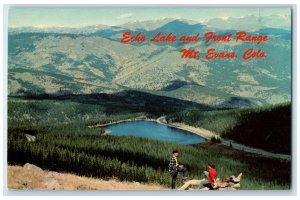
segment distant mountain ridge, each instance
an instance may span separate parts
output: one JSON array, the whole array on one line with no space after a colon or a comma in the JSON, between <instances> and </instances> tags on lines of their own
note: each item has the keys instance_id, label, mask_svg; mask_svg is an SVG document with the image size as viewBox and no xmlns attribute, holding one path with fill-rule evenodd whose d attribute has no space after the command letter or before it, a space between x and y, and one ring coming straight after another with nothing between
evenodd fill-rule
<instances>
[{"instance_id":1,"label":"distant mountain ridge","mask_svg":"<svg viewBox=\"0 0 300 200\"><path fill-rule=\"evenodd\" d=\"M10 33L31 32L42 32L63 33L67 33L88 34L103 30L112 29L117 29L137 31L152 31L156 29L161 28L166 25L168 26L176 21L192 26L197 25L205 26L214 31L227 30L245 30L250 31L257 30L263 28L275 28L280 29L291 30L291 19L286 16L276 15L266 16L262 16L246 15L248 16L233 18L234 17L218 18L214 18L207 20L199 22L180 18L174 18L168 17L160 19L155 20L139 21L135 20L123 24L117 25L106 25L102 24L92 25L80 27L59 27L42 25L38 26L13 27L9 27L8 29Z\"/></svg>"},{"instance_id":2,"label":"distant mountain ridge","mask_svg":"<svg viewBox=\"0 0 300 200\"><path fill-rule=\"evenodd\" d=\"M158 32L181 34L193 34L209 30L208 26L201 23L178 19L166 19L161 21L159 27L153 25L153 22L147 22L152 25L146 30L147 25L136 22L130 23L120 26L108 26L102 25L79 28L40 29L20 28L9 30L9 40L8 61L9 95L23 95L33 93L68 93L80 94L99 93L113 93L129 89L135 89L195 102L216 105L235 103L234 98L246 99L258 105L278 103L291 100L291 35L288 29L264 27L249 33L254 34L269 34L270 42L257 46L268 53L267 59L254 59L246 62L239 58L234 60L222 59L207 61L203 59L197 60L181 59L180 49L187 47L201 49L203 56L208 48L214 48L220 51L234 51L240 54L254 45L250 43L212 43L207 45L202 41L198 43L166 43L156 44L152 43L138 44L120 44L121 34L128 30L135 34L141 31L144 25L143 33L149 37ZM218 34L233 33L237 30L219 30Z\"/></svg>"}]
</instances>

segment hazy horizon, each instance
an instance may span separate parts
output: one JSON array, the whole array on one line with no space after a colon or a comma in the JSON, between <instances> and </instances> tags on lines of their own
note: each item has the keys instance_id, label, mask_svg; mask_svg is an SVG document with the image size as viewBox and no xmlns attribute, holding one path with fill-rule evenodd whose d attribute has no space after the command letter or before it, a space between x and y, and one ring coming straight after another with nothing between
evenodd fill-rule
<instances>
[{"instance_id":1,"label":"hazy horizon","mask_svg":"<svg viewBox=\"0 0 300 200\"><path fill-rule=\"evenodd\" d=\"M200 23L204 23L210 20L217 19L225 20L232 19L236 19L256 17L260 18L261 17L279 16L287 20L286 22L288 25L291 18L291 8L167 8L169 7L161 8L149 8L145 7L131 8L107 8L103 7L99 8L86 7L82 8L74 7L63 7L59 8L51 7L12 7L9 10L8 25L10 28L27 27L35 27L39 28L56 27L79 28L81 27L99 25L116 26L135 21L139 22L161 20L168 18L177 19L184 19ZM277 23L285 23L284 19L283 21Z\"/></svg>"}]
</instances>

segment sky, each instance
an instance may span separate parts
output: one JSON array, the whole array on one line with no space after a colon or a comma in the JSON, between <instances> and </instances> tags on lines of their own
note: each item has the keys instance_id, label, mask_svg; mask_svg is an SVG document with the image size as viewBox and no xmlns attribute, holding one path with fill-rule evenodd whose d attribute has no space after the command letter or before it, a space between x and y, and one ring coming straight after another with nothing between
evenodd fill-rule
<instances>
[{"instance_id":1,"label":"sky","mask_svg":"<svg viewBox=\"0 0 300 200\"><path fill-rule=\"evenodd\" d=\"M281 15L290 16L290 8L166 8L155 8L143 7L129 8L103 7L99 8L95 7L10 7L8 17L9 27L24 27L28 26L43 27L79 27L102 24L111 26L123 24L133 20L140 21L153 20L165 18L181 18L200 22L214 18L226 18L231 17L235 18L250 15L260 16Z\"/></svg>"}]
</instances>

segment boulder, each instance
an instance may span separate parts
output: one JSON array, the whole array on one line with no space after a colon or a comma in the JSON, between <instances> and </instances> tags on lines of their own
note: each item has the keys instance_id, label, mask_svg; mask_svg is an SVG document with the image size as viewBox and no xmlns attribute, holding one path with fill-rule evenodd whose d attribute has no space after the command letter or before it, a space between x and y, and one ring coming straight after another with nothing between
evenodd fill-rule
<instances>
[{"instance_id":1,"label":"boulder","mask_svg":"<svg viewBox=\"0 0 300 200\"><path fill-rule=\"evenodd\" d=\"M43 171L41 168L35 165L28 163L27 163L22 167L29 170L32 170Z\"/></svg>"}]
</instances>

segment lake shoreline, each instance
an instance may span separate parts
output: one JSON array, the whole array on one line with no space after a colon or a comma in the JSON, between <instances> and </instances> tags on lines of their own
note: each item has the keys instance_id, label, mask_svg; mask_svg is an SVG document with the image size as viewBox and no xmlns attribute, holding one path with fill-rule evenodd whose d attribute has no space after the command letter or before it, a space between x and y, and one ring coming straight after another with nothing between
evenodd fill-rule
<instances>
[{"instance_id":1,"label":"lake shoreline","mask_svg":"<svg viewBox=\"0 0 300 200\"><path fill-rule=\"evenodd\" d=\"M166 122L165 117L166 116L163 116L156 119L146 118L141 117L130 119L119 120L114 122L104 123L106 124L100 124L88 126L90 128L103 128L108 126L125 122L143 121L154 122L164 125L169 127L174 128L192 133L197 135L207 140L209 140L212 138L210 137L218 136L218 135L210 131L205 129L199 128L194 127L179 123L170 123Z\"/></svg>"},{"instance_id":2,"label":"lake shoreline","mask_svg":"<svg viewBox=\"0 0 300 200\"><path fill-rule=\"evenodd\" d=\"M103 124L99 124L90 126L87 127L92 128L99 128L124 122L144 121L155 122L169 127L174 128L192 133L197 135L205 139L205 140L209 140L213 137L220 137L219 135L209 130L197 127L193 127L182 123L169 123L165 120L165 116L162 116L156 119L147 118L143 116L131 119L120 120ZM282 154L278 154L266 151L265 150L252 147L237 143L231 140L228 140L221 138L221 143L218 145L223 145L238 150L242 151L259 155L265 157L276 158L278 159L291 160L291 155Z\"/></svg>"},{"instance_id":3,"label":"lake shoreline","mask_svg":"<svg viewBox=\"0 0 300 200\"><path fill-rule=\"evenodd\" d=\"M136 118L132 119L128 119L115 121L116 122L111 122L103 124L91 125L87 127L91 128L99 128L108 126L121 123L126 122L141 121L145 121L158 122L154 119L145 118Z\"/></svg>"}]
</instances>

